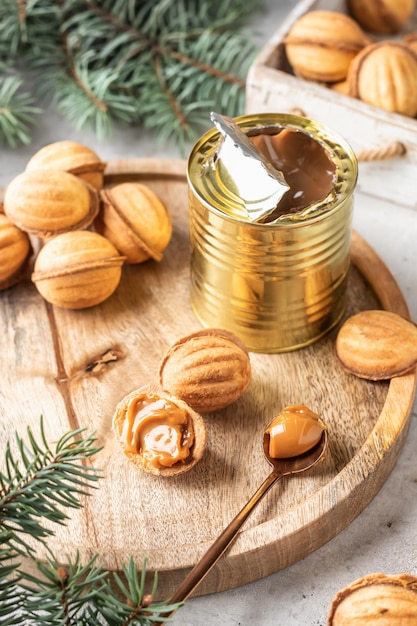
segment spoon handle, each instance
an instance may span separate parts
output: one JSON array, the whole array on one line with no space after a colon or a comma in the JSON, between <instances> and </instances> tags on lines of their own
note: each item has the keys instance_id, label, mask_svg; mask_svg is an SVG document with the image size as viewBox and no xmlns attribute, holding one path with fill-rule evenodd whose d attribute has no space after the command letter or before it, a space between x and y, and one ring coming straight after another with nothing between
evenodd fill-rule
<instances>
[{"instance_id":1,"label":"spoon handle","mask_svg":"<svg viewBox=\"0 0 417 626\"><path fill-rule=\"evenodd\" d=\"M273 470L241 510L218 537L181 583L169 602L171 604L184 602L190 596L192 592L205 577L216 563L236 536L238 532L255 507L269 490L283 475L275 470ZM168 614L163 617L170 617L175 613L175 609Z\"/></svg>"}]
</instances>

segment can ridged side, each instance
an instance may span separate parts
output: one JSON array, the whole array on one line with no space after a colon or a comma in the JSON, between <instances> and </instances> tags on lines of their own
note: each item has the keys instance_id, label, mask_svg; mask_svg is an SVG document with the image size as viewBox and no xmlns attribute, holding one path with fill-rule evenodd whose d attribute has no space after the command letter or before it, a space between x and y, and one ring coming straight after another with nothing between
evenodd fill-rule
<instances>
[{"instance_id":1,"label":"can ridged side","mask_svg":"<svg viewBox=\"0 0 417 626\"><path fill-rule=\"evenodd\" d=\"M193 269L191 276L191 303L202 325L225 327L240 336L251 351L274 352L296 349L314 342L338 322L344 313L346 302L346 284L349 266L349 245L353 201L348 199L333 221L318 219L315 224L297 225L284 229L251 229L249 233L243 223L237 229L234 223L212 214L197 202L190 215L191 262Z\"/></svg>"},{"instance_id":2,"label":"can ridged side","mask_svg":"<svg viewBox=\"0 0 417 626\"><path fill-rule=\"evenodd\" d=\"M190 289L192 309L204 327L216 326L229 329L242 339L249 350L268 353L283 352L300 348L315 342L339 322L345 312L353 206L353 192L354 182L347 185L348 193L338 197L338 201L326 211L308 219L286 223L269 224L249 223L223 213L210 197L209 201L197 193L191 183L189 194L191 258Z\"/></svg>"}]
</instances>

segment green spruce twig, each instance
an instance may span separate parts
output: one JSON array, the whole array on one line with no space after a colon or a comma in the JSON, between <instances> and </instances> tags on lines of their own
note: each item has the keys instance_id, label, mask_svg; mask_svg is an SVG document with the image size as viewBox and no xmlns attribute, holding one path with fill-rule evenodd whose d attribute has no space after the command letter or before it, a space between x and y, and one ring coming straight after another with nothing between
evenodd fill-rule
<instances>
[{"instance_id":1,"label":"green spruce twig","mask_svg":"<svg viewBox=\"0 0 417 626\"><path fill-rule=\"evenodd\" d=\"M35 105L34 98L28 93L21 90L22 80L15 76L8 76L0 82L0 137L12 148L16 147L19 143L26 144L30 144L30 126L34 124L36 115L41 114L41 109Z\"/></svg>"},{"instance_id":2,"label":"green spruce twig","mask_svg":"<svg viewBox=\"0 0 417 626\"><path fill-rule=\"evenodd\" d=\"M0 58L16 64L23 63L38 74L40 86L37 94L53 99L58 110L71 119L79 129L91 126L99 136L109 135L114 121L151 129L160 140L171 140L185 143L194 140L202 130L209 126L209 112L213 109L232 116L244 113L245 76L255 53L255 47L241 29L246 19L255 9L251 0L230 0L226 3L214 3L209 0L59 0L33 0L26 2L4 0L0 5Z\"/></svg>"},{"instance_id":3,"label":"green spruce twig","mask_svg":"<svg viewBox=\"0 0 417 626\"><path fill-rule=\"evenodd\" d=\"M170 611L177 609L179 605L171 605L164 602L153 602L153 596L157 588L157 575L155 575L152 589L150 593L145 592L147 582L146 559L140 572L131 558L120 574L107 572L97 563L97 556L93 557L86 565L82 565L78 554L74 561L69 561L65 567L50 558L47 563L38 563L38 575L23 573L19 583L23 593L22 610L27 621L27 626L51 626L57 624L73 626L101 624L105 626L150 626L155 623L168 621L162 616Z\"/></svg>"},{"instance_id":4,"label":"green spruce twig","mask_svg":"<svg viewBox=\"0 0 417 626\"><path fill-rule=\"evenodd\" d=\"M42 519L45 518L62 525L69 517L64 508L78 508L82 506L79 496L88 494L87 488L100 477L89 464L79 462L88 458L99 450L94 444L94 437L79 438L81 430L66 434L58 442L54 450L48 445L41 418L40 443L36 440L31 430L27 431L28 444L16 432L16 443L17 451L12 450L10 442L6 445L4 470L0 474L0 531L8 536L8 542L17 554L32 554L33 549L26 539L27 535L46 545L46 539L54 532L42 525Z\"/></svg>"},{"instance_id":5,"label":"green spruce twig","mask_svg":"<svg viewBox=\"0 0 417 626\"><path fill-rule=\"evenodd\" d=\"M105 626L145 626L164 621L163 615L177 607L163 602L153 602L158 580L155 573L151 592L146 592L147 576L145 559L140 570L131 558L120 573L106 571L98 562L98 555L93 556L87 563L83 563L79 554L63 562L63 554L58 560L48 548L48 539L54 534L53 527L44 525L44 520L64 525L69 518L69 510L81 508L83 497L89 495L102 474L92 466L90 460L99 450L94 435L83 436L83 430L69 431L52 448L48 443L42 418L40 424L40 435L36 438L29 428L24 439L16 433L14 441L6 444L0 479L0 622L6 626L23 623L27 626L92 626L98 624ZM46 557L41 561L36 556L36 541L46 548ZM28 558L32 563L31 571L26 567Z\"/></svg>"},{"instance_id":6,"label":"green spruce twig","mask_svg":"<svg viewBox=\"0 0 417 626\"><path fill-rule=\"evenodd\" d=\"M14 555L12 550L7 548L8 536L0 532L0 544L2 547L0 550L0 624L7 626L17 624L21 625L21 620L20 615L22 608L22 596L17 584L19 580L16 562L11 563L11 559Z\"/></svg>"}]
</instances>

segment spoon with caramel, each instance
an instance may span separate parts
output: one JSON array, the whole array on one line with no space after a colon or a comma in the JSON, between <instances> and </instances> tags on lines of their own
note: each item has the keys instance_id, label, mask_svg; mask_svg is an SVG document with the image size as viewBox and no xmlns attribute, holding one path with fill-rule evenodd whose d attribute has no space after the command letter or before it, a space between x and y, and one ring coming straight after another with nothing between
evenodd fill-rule
<instances>
[{"instance_id":1,"label":"spoon with caramel","mask_svg":"<svg viewBox=\"0 0 417 626\"><path fill-rule=\"evenodd\" d=\"M271 472L246 504L219 536L199 561L188 574L170 599L169 603L174 605L185 601L197 586L205 577L229 546L246 520L257 505L275 483L283 477L309 470L323 458L327 445L328 436L326 426L319 416L302 404L285 408L271 423L265 430L263 440L263 447L265 456L272 468ZM171 617L179 607L175 607L169 614L164 614L163 617Z\"/></svg>"}]
</instances>

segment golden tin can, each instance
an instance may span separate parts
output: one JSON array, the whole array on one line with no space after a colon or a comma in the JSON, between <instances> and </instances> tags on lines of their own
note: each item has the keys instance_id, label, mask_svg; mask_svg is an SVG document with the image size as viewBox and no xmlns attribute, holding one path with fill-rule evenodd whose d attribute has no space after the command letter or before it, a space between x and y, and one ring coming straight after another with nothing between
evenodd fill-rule
<instances>
[{"instance_id":1,"label":"golden tin can","mask_svg":"<svg viewBox=\"0 0 417 626\"><path fill-rule=\"evenodd\" d=\"M233 121L254 142L290 135L302 140L301 150L304 161L302 175L311 168L310 147L319 146L320 150L318 170L313 168L310 176L312 188L316 185L323 186L325 196L318 199L308 198L302 207L289 209L260 221L250 221L234 183L215 161L222 134L215 128L204 134L191 151L188 164L191 258L190 275L190 294L192 307L200 323L207 327L223 327L233 332L242 339L250 351L270 353L289 351L306 346L318 340L339 322L346 308L354 189L357 178L357 163L353 151L344 139L326 127L307 118L283 114L245 115ZM298 203L296 192L288 205L293 208ZM324 154L332 168L323 167L321 159ZM329 189L324 185L330 173L332 177ZM289 153L294 150L289 144Z\"/></svg>"}]
</instances>

